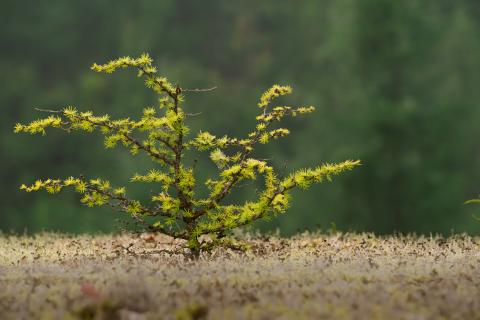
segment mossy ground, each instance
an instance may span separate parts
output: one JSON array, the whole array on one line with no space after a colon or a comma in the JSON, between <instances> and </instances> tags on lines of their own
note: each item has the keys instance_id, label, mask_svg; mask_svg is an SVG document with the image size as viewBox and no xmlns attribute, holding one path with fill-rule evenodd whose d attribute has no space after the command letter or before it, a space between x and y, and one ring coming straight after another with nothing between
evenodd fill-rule
<instances>
[{"instance_id":1,"label":"mossy ground","mask_svg":"<svg viewBox=\"0 0 480 320\"><path fill-rule=\"evenodd\" d=\"M376 237L370 234L305 234L290 238L266 237L245 237L252 249L244 253L222 248L203 254L195 261L181 255L171 255L162 251L176 245L169 237L159 235L73 236L54 234L40 234L32 237L4 235L0 237L0 319L298 319L480 319L480 239L463 235L447 238L406 236Z\"/></svg>"}]
</instances>

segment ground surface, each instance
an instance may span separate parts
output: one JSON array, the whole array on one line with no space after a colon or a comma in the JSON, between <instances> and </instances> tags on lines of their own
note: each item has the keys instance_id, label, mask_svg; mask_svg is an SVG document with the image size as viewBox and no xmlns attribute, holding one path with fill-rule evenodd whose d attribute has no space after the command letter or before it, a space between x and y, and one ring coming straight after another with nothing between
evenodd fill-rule
<instances>
[{"instance_id":1,"label":"ground surface","mask_svg":"<svg viewBox=\"0 0 480 320\"><path fill-rule=\"evenodd\" d=\"M32 237L0 236L0 319L263 319L480 319L480 239L462 236L445 239L436 237L399 237L377 238L370 235L334 235L306 234L289 239L269 238L245 239L253 246L250 252L240 253L222 249L203 255L196 262L179 255L172 256L160 251L172 247L172 240L163 236L67 236L45 234Z\"/></svg>"}]
</instances>

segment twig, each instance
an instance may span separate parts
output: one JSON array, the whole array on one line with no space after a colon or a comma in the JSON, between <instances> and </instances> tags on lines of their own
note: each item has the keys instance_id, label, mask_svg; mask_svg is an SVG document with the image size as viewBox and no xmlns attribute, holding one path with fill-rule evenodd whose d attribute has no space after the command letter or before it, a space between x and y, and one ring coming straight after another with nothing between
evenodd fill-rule
<instances>
[{"instance_id":1,"label":"twig","mask_svg":"<svg viewBox=\"0 0 480 320\"><path fill-rule=\"evenodd\" d=\"M202 112L198 112L196 113L187 113L184 115L189 116L197 116L202 114Z\"/></svg>"},{"instance_id":2,"label":"twig","mask_svg":"<svg viewBox=\"0 0 480 320\"><path fill-rule=\"evenodd\" d=\"M209 92L214 90L217 89L217 86L214 86L214 87L203 89L186 89L182 88L181 91L182 92Z\"/></svg>"},{"instance_id":3,"label":"twig","mask_svg":"<svg viewBox=\"0 0 480 320\"><path fill-rule=\"evenodd\" d=\"M34 107L35 110L43 112L54 113L63 113L63 111L61 110L51 110L38 108Z\"/></svg>"}]
</instances>

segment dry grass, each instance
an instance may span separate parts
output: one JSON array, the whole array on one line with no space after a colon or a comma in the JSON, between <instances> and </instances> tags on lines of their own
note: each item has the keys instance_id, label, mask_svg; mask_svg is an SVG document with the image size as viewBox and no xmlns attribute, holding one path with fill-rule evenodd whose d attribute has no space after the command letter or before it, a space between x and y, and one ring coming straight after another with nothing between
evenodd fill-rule
<instances>
[{"instance_id":1,"label":"dry grass","mask_svg":"<svg viewBox=\"0 0 480 320\"><path fill-rule=\"evenodd\" d=\"M394 237L378 238L368 234L356 235L334 235L306 234L289 239L275 238L245 238L252 246L251 252L243 253L222 249L203 255L196 262L179 255L170 256L160 250L172 248L172 240L161 236L72 236L44 234L32 237L8 236L0 237L0 319L225 319L480 319L480 239L460 235L446 239L435 237Z\"/></svg>"}]
</instances>

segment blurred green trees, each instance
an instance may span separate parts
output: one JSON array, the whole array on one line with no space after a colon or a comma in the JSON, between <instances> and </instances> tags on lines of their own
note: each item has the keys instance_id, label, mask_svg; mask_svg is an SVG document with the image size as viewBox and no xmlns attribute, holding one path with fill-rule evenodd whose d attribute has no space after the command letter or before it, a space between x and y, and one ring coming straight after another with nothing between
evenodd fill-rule
<instances>
[{"instance_id":1,"label":"blurred green trees","mask_svg":"<svg viewBox=\"0 0 480 320\"><path fill-rule=\"evenodd\" d=\"M191 98L186 106L192 113L202 112L195 121L199 128L207 128L215 134L242 135L251 131L249 119L254 116L257 96L273 82L292 84L308 104L317 105L317 111L307 124L294 120L289 123L297 137L264 149L265 154L276 154L275 165L287 167L285 172L313 164L319 159L333 162L350 157L362 159L364 166L354 174L344 176L327 186L317 186L309 193L295 195L291 214L280 218L273 223L287 233L318 224L326 228L333 220L340 230L447 232L451 230L476 232L479 228L470 216L476 210L461 203L479 193L480 91L476 87L480 79L480 5L474 0L446 1L398 1L380 0L223 2L219 1L140 1L120 3L109 0L72 3L56 0L26 4L17 1L5 0L1 9L0 92L0 158L1 198L0 229L85 231L108 230L115 214L107 210L90 211L78 205L73 196L66 194L54 200L41 193L32 197L18 192L19 181L30 181L39 172L59 177L78 172L79 168L94 174L121 180L142 169L121 152L101 155L102 145L71 135L68 140L56 132L40 143L31 137L13 135L12 127L16 122L33 120L33 107L62 107L70 103L118 116L139 110L155 101L153 95L145 94L140 84L125 77L103 79L90 73L88 65L104 58L151 51L166 75L190 88L218 86L215 94L199 94ZM205 158L197 164L205 175L213 169ZM87 158L97 159L93 165Z\"/></svg>"}]
</instances>

